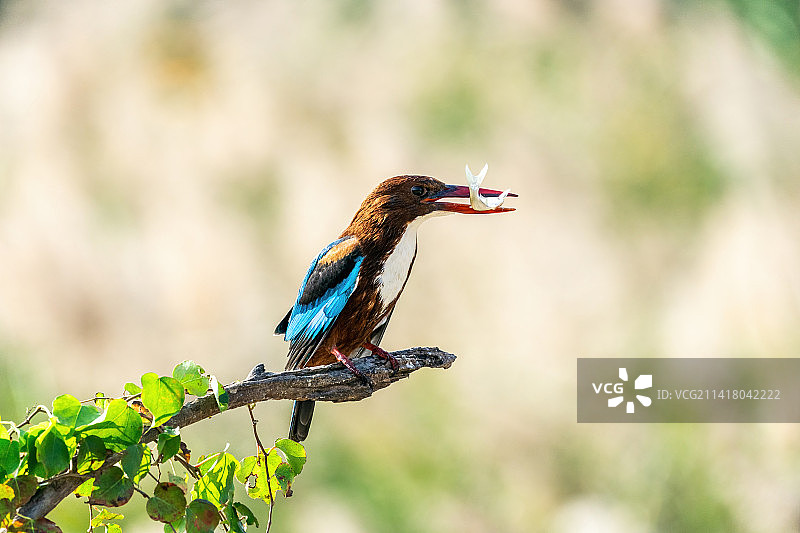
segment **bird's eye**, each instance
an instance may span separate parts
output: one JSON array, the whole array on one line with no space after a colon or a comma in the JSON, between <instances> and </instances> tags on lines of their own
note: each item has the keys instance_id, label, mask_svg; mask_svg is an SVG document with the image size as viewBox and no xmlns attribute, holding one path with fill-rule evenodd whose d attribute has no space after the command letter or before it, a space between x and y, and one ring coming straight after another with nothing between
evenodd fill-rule
<instances>
[{"instance_id":1,"label":"bird's eye","mask_svg":"<svg viewBox=\"0 0 800 533\"><path fill-rule=\"evenodd\" d=\"M426 188L423 186L417 185L415 185L411 187L411 193L419 197L423 197L426 193Z\"/></svg>"}]
</instances>

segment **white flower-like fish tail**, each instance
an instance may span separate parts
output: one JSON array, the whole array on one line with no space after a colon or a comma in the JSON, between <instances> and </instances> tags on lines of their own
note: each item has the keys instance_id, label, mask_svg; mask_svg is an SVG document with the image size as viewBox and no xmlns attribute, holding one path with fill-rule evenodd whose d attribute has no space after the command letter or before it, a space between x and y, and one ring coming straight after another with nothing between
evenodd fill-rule
<instances>
[{"instance_id":1,"label":"white flower-like fish tail","mask_svg":"<svg viewBox=\"0 0 800 533\"><path fill-rule=\"evenodd\" d=\"M491 197L487 198L480 194L480 186L484 179L488 170L488 164L485 164L477 176L472 173L468 165L465 166L466 176L470 191L470 206L477 211L485 211L498 208L502 205L506 197L511 191L511 189L504 190L498 197Z\"/></svg>"}]
</instances>

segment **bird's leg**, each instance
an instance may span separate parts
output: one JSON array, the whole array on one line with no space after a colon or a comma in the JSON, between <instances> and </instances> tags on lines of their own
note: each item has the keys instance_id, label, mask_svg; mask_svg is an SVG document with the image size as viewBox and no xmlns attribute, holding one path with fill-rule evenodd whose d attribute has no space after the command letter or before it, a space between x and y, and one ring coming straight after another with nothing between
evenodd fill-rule
<instances>
[{"instance_id":1,"label":"bird's leg","mask_svg":"<svg viewBox=\"0 0 800 533\"><path fill-rule=\"evenodd\" d=\"M369 342L367 342L362 345L367 349L370 350L373 354L389 362L394 372L398 371L399 363L397 359L389 353L378 346L373 344Z\"/></svg>"},{"instance_id":2,"label":"bird's leg","mask_svg":"<svg viewBox=\"0 0 800 533\"><path fill-rule=\"evenodd\" d=\"M355 366L351 359L338 350L339 349L335 346L331 348L331 352L336 358L340 362L356 376L362 380L366 384L371 386L372 385L368 378L361 373Z\"/></svg>"}]
</instances>

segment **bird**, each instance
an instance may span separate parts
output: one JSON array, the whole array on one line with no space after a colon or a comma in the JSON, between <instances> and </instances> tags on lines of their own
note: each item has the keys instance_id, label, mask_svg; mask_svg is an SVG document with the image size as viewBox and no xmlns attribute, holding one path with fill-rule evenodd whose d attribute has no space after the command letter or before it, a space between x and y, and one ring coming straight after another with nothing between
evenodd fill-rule
<instances>
[{"instance_id":1,"label":"bird","mask_svg":"<svg viewBox=\"0 0 800 533\"><path fill-rule=\"evenodd\" d=\"M274 335L282 335L289 344L287 370L292 370L340 362L354 374L365 379L352 360L369 352L386 360L396 372L398 365L397 360L379 346L400 296L404 289L417 255L417 230L422 222L435 217L452 213L481 214L507 212L515 209L502 207L481 211L473 209L469 204L445 201L454 198L470 198L469 187L447 184L433 177L418 175L403 175L389 178L380 183L363 201L350 223L337 239L326 246L312 262L301 284L295 303L276 327ZM289 431L289 438L297 442L305 440L308 434L314 409L314 401L295 401ZM479 193L485 197L498 197L502 192L490 189L480 189Z\"/></svg>"}]
</instances>

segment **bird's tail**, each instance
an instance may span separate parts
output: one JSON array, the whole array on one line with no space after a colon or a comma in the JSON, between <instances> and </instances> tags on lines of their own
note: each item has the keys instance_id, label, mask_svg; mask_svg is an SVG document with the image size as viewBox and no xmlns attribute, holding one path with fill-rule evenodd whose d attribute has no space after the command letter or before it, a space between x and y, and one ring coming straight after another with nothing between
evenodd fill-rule
<instances>
[{"instance_id":1,"label":"bird's tail","mask_svg":"<svg viewBox=\"0 0 800 533\"><path fill-rule=\"evenodd\" d=\"M289 438L296 442L300 442L306 439L308 435L312 419L315 401L295 401L290 425L289 434Z\"/></svg>"}]
</instances>

